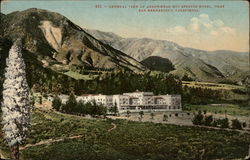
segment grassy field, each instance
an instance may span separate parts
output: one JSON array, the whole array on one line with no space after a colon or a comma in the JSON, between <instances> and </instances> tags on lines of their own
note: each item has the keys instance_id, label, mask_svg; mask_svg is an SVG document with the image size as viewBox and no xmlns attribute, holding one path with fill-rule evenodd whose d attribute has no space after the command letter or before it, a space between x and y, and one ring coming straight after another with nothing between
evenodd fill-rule
<instances>
[{"instance_id":1,"label":"grassy field","mask_svg":"<svg viewBox=\"0 0 250 160\"><path fill-rule=\"evenodd\" d=\"M143 159L159 160L163 159L174 160L180 160L217 159L222 158L226 159L241 158L247 155L248 150L248 146L250 142L250 135L241 133L236 131L227 131L193 127L162 124L135 122L123 120L99 119L89 119L82 117L66 115L60 113L39 111L35 111L33 115L31 136L26 142L33 144L51 138L53 139L66 138L65 140L48 145L33 146L21 151L21 158L27 160L79 160L113 160L121 159L124 160ZM0 145L0 149L7 151L1 136ZM65 137L76 136L81 134L82 137L75 139L68 139ZM110 131L114 124L116 128Z\"/></svg>"},{"instance_id":2,"label":"grassy field","mask_svg":"<svg viewBox=\"0 0 250 160\"><path fill-rule=\"evenodd\" d=\"M93 75L93 77L91 77L88 75L79 74L79 73L71 71L67 71L69 72L65 72L64 74L78 80L81 79L87 80L91 80L97 75Z\"/></svg>"},{"instance_id":3,"label":"grassy field","mask_svg":"<svg viewBox=\"0 0 250 160\"><path fill-rule=\"evenodd\" d=\"M247 116L250 114L250 108L242 107L238 106L240 105L232 104L212 104L208 105L186 105L186 107L184 107L184 110L193 111L200 111L198 110L204 111L204 110L208 112L215 113L225 113L230 115L234 115Z\"/></svg>"},{"instance_id":4,"label":"grassy field","mask_svg":"<svg viewBox=\"0 0 250 160\"><path fill-rule=\"evenodd\" d=\"M240 89L244 89L244 86L235 85L227 84L214 83L210 82L204 82L188 81L182 81L182 84L187 86L190 87L195 87L208 88L218 90L222 89L225 90Z\"/></svg>"}]
</instances>

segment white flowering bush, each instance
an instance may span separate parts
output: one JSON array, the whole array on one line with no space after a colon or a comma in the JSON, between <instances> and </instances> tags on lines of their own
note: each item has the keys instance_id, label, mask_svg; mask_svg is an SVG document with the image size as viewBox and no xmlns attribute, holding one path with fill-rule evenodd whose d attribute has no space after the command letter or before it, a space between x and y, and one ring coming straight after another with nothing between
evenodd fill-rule
<instances>
[{"instance_id":1,"label":"white flowering bush","mask_svg":"<svg viewBox=\"0 0 250 160\"><path fill-rule=\"evenodd\" d=\"M16 40L11 48L9 52L9 56L6 61L5 80L3 86L3 97L2 112L2 116L3 130L5 134L5 138L9 146L13 146L16 145L21 144L26 137L27 136L30 124L30 114L29 95L29 91L27 82L26 78L25 65L24 61L22 57L22 51L21 40Z\"/></svg>"}]
</instances>

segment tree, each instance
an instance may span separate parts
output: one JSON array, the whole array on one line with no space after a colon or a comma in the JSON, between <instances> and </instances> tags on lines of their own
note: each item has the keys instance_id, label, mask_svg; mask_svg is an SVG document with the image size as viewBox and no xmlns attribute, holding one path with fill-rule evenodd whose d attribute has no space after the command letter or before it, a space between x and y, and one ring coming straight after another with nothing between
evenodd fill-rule
<instances>
[{"instance_id":1,"label":"tree","mask_svg":"<svg viewBox=\"0 0 250 160\"><path fill-rule=\"evenodd\" d=\"M57 96L59 95L56 95L53 100L52 103L52 108L56 110L57 111L59 111L62 104L61 99Z\"/></svg>"},{"instance_id":2,"label":"tree","mask_svg":"<svg viewBox=\"0 0 250 160\"><path fill-rule=\"evenodd\" d=\"M198 113L198 114L195 115L192 121L194 125L201 125L203 120L203 116L200 110Z\"/></svg>"},{"instance_id":3,"label":"tree","mask_svg":"<svg viewBox=\"0 0 250 160\"><path fill-rule=\"evenodd\" d=\"M114 113L114 115L117 115L118 111L117 103L115 101L115 105L111 107L110 107L109 111L112 113Z\"/></svg>"},{"instance_id":4,"label":"tree","mask_svg":"<svg viewBox=\"0 0 250 160\"><path fill-rule=\"evenodd\" d=\"M232 120L232 129L238 129L242 130L242 126L241 122L237 119L233 119L235 120Z\"/></svg>"},{"instance_id":5,"label":"tree","mask_svg":"<svg viewBox=\"0 0 250 160\"><path fill-rule=\"evenodd\" d=\"M3 84L3 100L2 113L3 111L2 118L3 130L5 134L5 138L7 142L11 149L11 157L15 160L19 160L19 145L23 143L26 138L27 137L30 125L30 112L29 91L27 82L25 69L25 65L24 61L22 57L22 47L21 40L17 39L13 44L9 52L9 56L6 61L6 65L5 80Z\"/></svg>"},{"instance_id":6,"label":"tree","mask_svg":"<svg viewBox=\"0 0 250 160\"><path fill-rule=\"evenodd\" d=\"M222 119L219 121L221 128L229 128L229 122L228 118L223 118L225 119Z\"/></svg>"},{"instance_id":7,"label":"tree","mask_svg":"<svg viewBox=\"0 0 250 160\"><path fill-rule=\"evenodd\" d=\"M206 116L204 120L204 125L207 126L212 126L213 118L213 116L211 115L207 116ZM215 125L215 124L214 123L214 125Z\"/></svg>"},{"instance_id":8,"label":"tree","mask_svg":"<svg viewBox=\"0 0 250 160\"><path fill-rule=\"evenodd\" d=\"M68 100L65 105L64 104L63 111L66 113L70 113L75 112L75 108L77 107L77 102L74 94L72 93L71 93Z\"/></svg>"}]
</instances>

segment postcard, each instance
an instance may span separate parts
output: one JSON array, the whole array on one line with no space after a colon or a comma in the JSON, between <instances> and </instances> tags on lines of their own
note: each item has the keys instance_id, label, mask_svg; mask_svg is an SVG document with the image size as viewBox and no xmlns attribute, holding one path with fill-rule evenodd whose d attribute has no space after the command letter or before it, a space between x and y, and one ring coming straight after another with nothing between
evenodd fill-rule
<instances>
[{"instance_id":1,"label":"postcard","mask_svg":"<svg viewBox=\"0 0 250 160\"><path fill-rule=\"evenodd\" d=\"M249 1L218 1L116 0L5 0L1 1L0 36L0 160L13 160L209 160L250 159L250 82L249 29Z\"/></svg>"}]
</instances>

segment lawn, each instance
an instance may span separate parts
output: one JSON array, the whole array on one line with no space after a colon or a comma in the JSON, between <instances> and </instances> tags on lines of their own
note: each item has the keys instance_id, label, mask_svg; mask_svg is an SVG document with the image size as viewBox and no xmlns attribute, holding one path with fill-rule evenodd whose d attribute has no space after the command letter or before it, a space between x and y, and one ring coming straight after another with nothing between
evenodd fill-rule
<instances>
[{"instance_id":1,"label":"lawn","mask_svg":"<svg viewBox=\"0 0 250 160\"><path fill-rule=\"evenodd\" d=\"M27 143L36 143L42 140L62 138L79 135L83 137L76 139L68 139L48 145L33 146L21 151L21 158L27 160L100 160L116 160L120 159L125 160L141 159L162 160L160 159L177 160L219 159L223 158L226 159L241 158L246 157L248 150L248 146L250 142L250 134L245 134L235 131L216 130L189 126L181 126L165 124L156 124L148 122L135 122L123 120L99 119L92 119L76 116L52 112L37 111L33 115L32 124L32 130ZM2 141L0 141L1 149L6 151ZM110 131L108 130L116 124L116 128Z\"/></svg>"},{"instance_id":2,"label":"lawn","mask_svg":"<svg viewBox=\"0 0 250 160\"><path fill-rule=\"evenodd\" d=\"M91 77L88 75L79 74L79 73L71 71L67 71L69 72L65 72L64 74L73 78L77 80L81 79L88 80L92 80L95 76L94 74L93 77Z\"/></svg>"}]
</instances>

